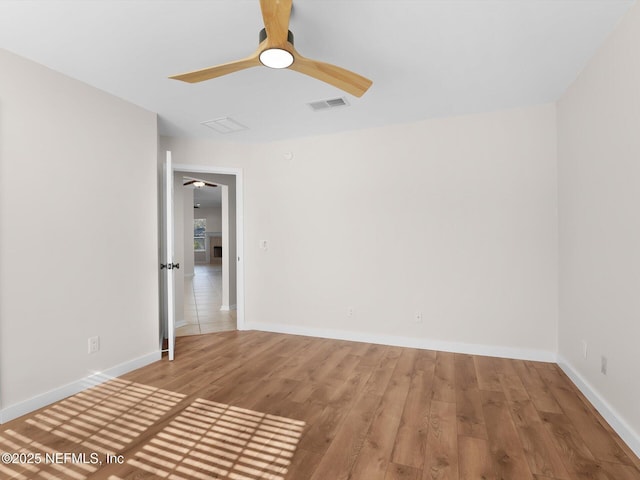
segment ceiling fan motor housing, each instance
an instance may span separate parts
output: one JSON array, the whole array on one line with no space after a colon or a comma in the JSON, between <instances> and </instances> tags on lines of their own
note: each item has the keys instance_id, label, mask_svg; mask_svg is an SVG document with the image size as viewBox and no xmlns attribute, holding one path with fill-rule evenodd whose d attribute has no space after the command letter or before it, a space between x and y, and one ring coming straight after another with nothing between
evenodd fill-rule
<instances>
[{"instance_id":1,"label":"ceiling fan motor housing","mask_svg":"<svg viewBox=\"0 0 640 480\"><path fill-rule=\"evenodd\" d=\"M264 27L259 33L259 43L262 43L267 37L266 29ZM294 37L293 33L289 30L288 29L287 40L292 46L294 43Z\"/></svg>"}]
</instances>

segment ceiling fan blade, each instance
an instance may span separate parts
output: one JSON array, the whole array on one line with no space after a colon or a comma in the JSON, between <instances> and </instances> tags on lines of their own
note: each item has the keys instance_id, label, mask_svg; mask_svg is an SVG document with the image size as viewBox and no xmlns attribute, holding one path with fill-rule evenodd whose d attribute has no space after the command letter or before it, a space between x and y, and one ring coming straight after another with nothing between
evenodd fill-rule
<instances>
[{"instance_id":1,"label":"ceiling fan blade","mask_svg":"<svg viewBox=\"0 0 640 480\"><path fill-rule=\"evenodd\" d=\"M295 61L289 68L334 86L357 97L361 97L368 89L372 85L372 81L360 75L337 66L309 59L295 52Z\"/></svg>"},{"instance_id":2,"label":"ceiling fan blade","mask_svg":"<svg viewBox=\"0 0 640 480\"><path fill-rule=\"evenodd\" d=\"M196 83L225 75L246 69L261 65L258 56L258 51L251 56L240 60L239 60L182 74L175 75L168 78L191 83Z\"/></svg>"},{"instance_id":3,"label":"ceiling fan blade","mask_svg":"<svg viewBox=\"0 0 640 480\"><path fill-rule=\"evenodd\" d=\"M267 35L267 40L269 48L285 47L288 42L288 30L292 4L292 0L260 0L260 4L265 28Z\"/></svg>"},{"instance_id":4,"label":"ceiling fan blade","mask_svg":"<svg viewBox=\"0 0 640 480\"><path fill-rule=\"evenodd\" d=\"M201 182L204 183L205 186L212 187L214 188L218 186L217 184L209 183L210 182L205 182L201 180L192 179L184 183L183 182L183 186L187 186L192 185L197 182Z\"/></svg>"}]
</instances>

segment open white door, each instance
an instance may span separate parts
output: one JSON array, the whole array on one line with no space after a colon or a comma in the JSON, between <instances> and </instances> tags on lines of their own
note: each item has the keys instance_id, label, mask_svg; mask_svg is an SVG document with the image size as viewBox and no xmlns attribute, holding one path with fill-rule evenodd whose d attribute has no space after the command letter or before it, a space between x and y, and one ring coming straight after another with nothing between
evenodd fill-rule
<instances>
[{"instance_id":1,"label":"open white door","mask_svg":"<svg viewBox=\"0 0 640 480\"><path fill-rule=\"evenodd\" d=\"M164 254L165 262L160 266L166 273L165 290L167 322L168 350L168 356L170 361L174 360L175 350L175 327L174 290L174 269L179 268L179 264L173 264L174 253L173 222L173 170L171 156L171 152L167 150L164 168L164 192L165 250Z\"/></svg>"}]
</instances>

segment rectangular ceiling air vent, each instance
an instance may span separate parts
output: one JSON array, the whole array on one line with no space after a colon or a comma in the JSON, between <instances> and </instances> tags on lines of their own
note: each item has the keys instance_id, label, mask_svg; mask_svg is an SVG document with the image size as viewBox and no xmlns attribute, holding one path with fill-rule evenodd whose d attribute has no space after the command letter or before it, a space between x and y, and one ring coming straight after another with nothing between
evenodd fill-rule
<instances>
[{"instance_id":1,"label":"rectangular ceiling air vent","mask_svg":"<svg viewBox=\"0 0 640 480\"><path fill-rule=\"evenodd\" d=\"M224 134L232 133L248 129L248 126L243 125L229 117L222 117L213 120L202 122L201 124L214 130L219 133Z\"/></svg>"},{"instance_id":2,"label":"rectangular ceiling air vent","mask_svg":"<svg viewBox=\"0 0 640 480\"><path fill-rule=\"evenodd\" d=\"M315 111L320 111L339 107L350 106L345 97L340 97L336 98L318 101L308 103L311 109Z\"/></svg>"}]
</instances>

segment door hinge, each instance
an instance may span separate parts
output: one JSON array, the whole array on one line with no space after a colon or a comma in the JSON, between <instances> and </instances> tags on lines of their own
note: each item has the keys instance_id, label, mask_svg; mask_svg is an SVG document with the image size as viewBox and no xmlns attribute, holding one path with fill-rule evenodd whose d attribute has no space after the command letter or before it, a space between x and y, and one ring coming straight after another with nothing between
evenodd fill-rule
<instances>
[{"instance_id":1,"label":"door hinge","mask_svg":"<svg viewBox=\"0 0 640 480\"><path fill-rule=\"evenodd\" d=\"M180 264L179 263L173 264L175 263L169 263L167 264L161 264L160 267L161 270L166 268L168 270L174 269L178 269L180 268Z\"/></svg>"}]
</instances>

